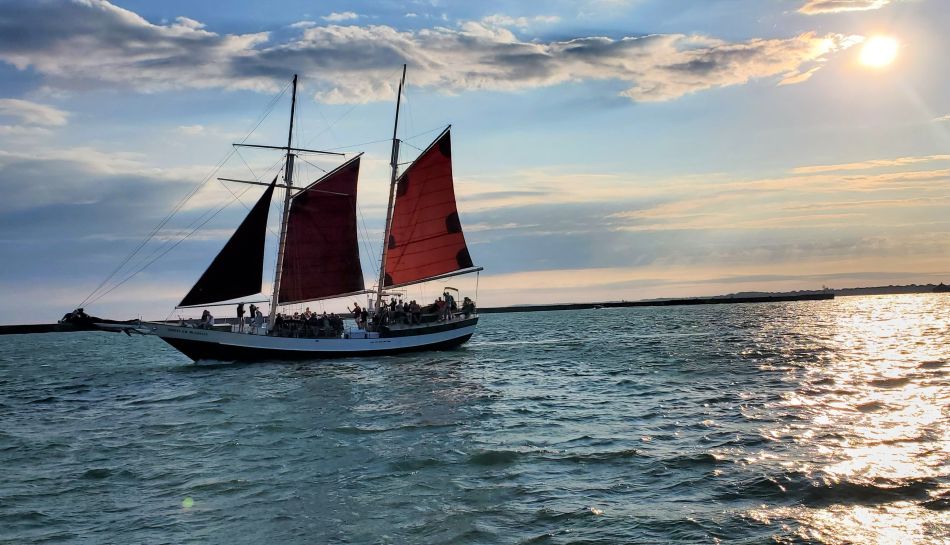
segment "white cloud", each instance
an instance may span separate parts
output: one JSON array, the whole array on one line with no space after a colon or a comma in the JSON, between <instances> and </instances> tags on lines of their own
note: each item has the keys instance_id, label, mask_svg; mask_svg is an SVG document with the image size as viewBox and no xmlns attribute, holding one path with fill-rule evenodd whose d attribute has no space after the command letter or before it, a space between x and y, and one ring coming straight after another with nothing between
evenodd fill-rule
<instances>
[{"instance_id":1,"label":"white cloud","mask_svg":"<svg viewBox=\"0 0 950 545\"><path fill-rule=\"evenodd\" d=\"M807 0L807 2L799 8L798 12L810 15L854 11L876 10L884 7L891 3L891 0Z\"/></svg>"},{"instance_id":2,"label":"white cloud","mask_svg":"<svg viewBox=\"0 0 950 545\"><path fill-rule=\"evenodd\" d=\"M51 106L20 99L15 99L8 98L4 99L0 99L0 117L12 117L27 125L56 126L62 126L67 124L69 113Z\"/></svg>"},{"instance_id":3,"label":"white cloud","mask_svg":"<svg viewBox=\"0 0 950 545\"><path fill-rule=\"evenodd\" d=\"M552 24L560 21L560 17L553 16L518 17L516 18L499 14L494 14L481 19L481 23L488 26L501 27L515 27L524 29L535 23L542 24Z\"/></svg>"},{"instance_id":4,"label":"white cloud","mask_svg":"<svg viewBox=\"0 0 950 545\"><path fill-rule=\"evenodd\" d=\"M288 26L291 28L299 29L304 28L309 28L319 25L314 21L305 20L296 22Z\"/></svg>"},{"instance_id":5,"label":"white cloud","mask_svg":"<svg viewBox=\"0 0 950 545\"><path fill-rule=\"evenodd\" d=\"M202 135L205 131L205 126L198 124L193 125L186 125L178 126L176 130L181 134L191 136Z\"/></svg>"},{"instance_id":6,"label":"white cloud","mask_svg":"<svg viewBox=\"0 0 950 545\"><path fill-rule=\"evenodd\" d=\"M395 67L405 62L411 66L413 84L455 93L470 90L512 91L590 80L613 81L627 87L621 94L637 101L662 101L710 88L742 84L754 79L784 77L787 85L790 74L813 74L814 63L855 43L846 36L808 34L782 39L730 42L700 35L670 34L621 38L583 37L560 41L521 41L499 24L467 21L455 28L437 27L405 32L384 25L350 26L297 26L304 32L283 43L272 43L269 32L235 35L212 33L193 20L180 18L172 25L154 25L136 14L101 0L60 5L14 0L0 8L0 58L22 70L29 68L44 76L49 88L130 87L146 92L180 88L215 88L275 91L295 72L312 75L318 99L329 102L364 102L392 97L395 91L389 77ZM521 23L498 16L494 23ZM19 29L31 28L25 40Z\"/></svg>"},{"instance_id":7,"label":"white cloud","mask_svg":"<svg viewBox=\"0 0 950 545\"><path fill-rule=\"evenodd\" d=\"M950 115L946 115L935 118L933 121L935 122L939 122L950 121Z\"/></svg>"},{"instance_id":8,"label":"white cloud","mask_svg":"<svg viewBox=\"0 0 950 545\"><path fill-rule=\"evenodd\" d=\"M943 162L950 161L950 155L931 155L929 156L914 156L902 157L891 159L877 159L857 162L825 165L818 165L797 167L792 171L797 174L810 174L841 171L862 170L891 167L898 167L921 163L934 162Z\"/></svg>"},{"instance_id":9,"label":"white cloud","mask_svg":"<svg viewBox=\"0 0 950 545\"><path fill-rule=\"evenodd\" d=\"M354 12L347 11L345 12L335 12L321 18L326 21L331 22L339 22L358 19L360 16Z\"/></svg>"}]
</instances>

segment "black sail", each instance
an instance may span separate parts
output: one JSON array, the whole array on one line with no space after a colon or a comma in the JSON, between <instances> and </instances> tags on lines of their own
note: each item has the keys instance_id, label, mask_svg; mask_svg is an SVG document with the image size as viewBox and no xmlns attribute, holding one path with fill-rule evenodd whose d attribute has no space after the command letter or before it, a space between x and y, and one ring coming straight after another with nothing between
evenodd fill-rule
<instances>
[{"instance_id":1,"label":"black sail","mask_svg":"<svg viewBox=\"0 0 950 545\"><path fill-rule=\"evenodd\" d=\"M259 293L262 287L263 263L264 258L266 229L271 198L274 191L277 178L273 181L226 244L190 291L177 306L194 306L218 302Z\"/></svg>"}]
</instances>

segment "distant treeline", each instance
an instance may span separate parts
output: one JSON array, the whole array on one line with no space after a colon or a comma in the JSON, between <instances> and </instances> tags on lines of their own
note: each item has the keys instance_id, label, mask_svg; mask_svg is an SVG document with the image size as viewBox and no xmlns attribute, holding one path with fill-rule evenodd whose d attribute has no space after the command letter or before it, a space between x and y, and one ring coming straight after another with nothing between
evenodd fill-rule
<instances>
[{"instance_id":1,"label":"distant treeline","mask_svg":"<svg viewBox=\"0 0 950 545\"><path fill-rule=\"evenodd\" d=\"M479 313L525 312L627 307L666 306L720 304L755 303L832 299L836 296L850 296L944 292L948 287L942 283L936 284L863 287L836 289L828 288L821 290L803 290L788 292L743 292L720 296L697 298L663 299L639 301L623 301L510 306L504 307L480 308Z\"/></svg>"}]
</instances>

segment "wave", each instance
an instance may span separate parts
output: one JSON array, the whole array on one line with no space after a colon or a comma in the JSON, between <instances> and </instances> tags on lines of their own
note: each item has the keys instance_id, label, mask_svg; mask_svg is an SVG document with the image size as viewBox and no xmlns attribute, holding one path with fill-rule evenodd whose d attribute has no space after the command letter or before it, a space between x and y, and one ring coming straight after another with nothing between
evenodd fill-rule
<instances>
[{"instance_id":1,"label":"wave","mask_svg":"<svg viewBox=\"0 0 950 545\"><path fill-rule=\"evenodd\" d=\"M950 490L933 499L922 503L921 505L929 509L937 511L945 511L950 510Z\"/></svg>"},{"instance_id":2,"label":"wave","mask_svg":"<svg viewBox=\"0 0 950 545\"><path fill-rule=\"evenodd\" d=\"M670 458L662 459L661 462L668 467L688 469L693 468L709 467L726 463L724 459L719 458L713 454L708 452L701 452L692 454L675 456Z\"/></svg>"},{"instance_id":3,"label":"wave","mask_svg":"<svg viewBox=\"0 0 950 545\"><path fill-rule=\"evenodd\" d=\"M548 453L541 457L545 460L552 461L564 461L577 463L604 462L608 462L626 460L633 458L646 457L639 450L630 448L616 451L603 451L584 453L578 453L556 454Z\"/></svg>"},{"instance_id":4,"label":"wave","mask_svg":"<svg viewBox=\"0 0 950 545\"><path fill-rule=\"evenodd\" d=\"M736 483L728 491L717 495L721 499L783 499L795 501L811 507L825 506L837 504L850 505L875 505L906 501L926 501L931 499L931 492L940 488L939 482L930 478L924 478L901 480L878 478L868 481L862 481L817 479L799 472L790 472L779 475L767 475Z\"/></svg>"},{"instance_id":5,"label":"wave","mask_svg":"<svg viewBox=\"0 0 950 545\"><path fill-rule=\"evenodd\" d=\"M392 471L405 472L412 472L431 467L436 467L445 465L444 461L433 458L404 458L389 463L389 467Z\"/></svg>"},{"instance_id":6,"label":"wave","mask_svg":"<svg viewBox=\"0 0 950 545\"><path fill-rule=\"evenodd\" d=\"M469 456L468 462L475 465L487 466L506 465L514 463L521 457L521 453L515 451L499 450L485 450Z\"/></svg>"},{"instance_id":7,"label":"wave","mask_svg":"<svg viewBox=\"0 0 950 545\"><path fill-rule=\"evenodd\" d=\"M879 388L895 388L903 386L909 383L911 379L907 377L897 377L893 378L876 379L869 381L868 384Z\"/></svg>"}]
</instances>

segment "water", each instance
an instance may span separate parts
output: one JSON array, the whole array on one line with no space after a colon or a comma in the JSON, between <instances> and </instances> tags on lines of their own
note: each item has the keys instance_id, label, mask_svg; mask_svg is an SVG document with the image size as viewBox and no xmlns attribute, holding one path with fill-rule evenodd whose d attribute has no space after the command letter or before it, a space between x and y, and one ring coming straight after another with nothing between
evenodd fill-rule
<instances>
[{"instance_id":1,"label":"water","mask_svg":"<svg viewBox=\"0 0 950 545\"><path fill-rule=\"evenodd\" d=\"M476 337L462 350L361 361L195 366L157 339L100 333L0 336L0 542L135 543L801 543L950 543L950 295L848 297L832 301L753 305L616 309L484 316Z\"/></svg>"}]
</instances>

